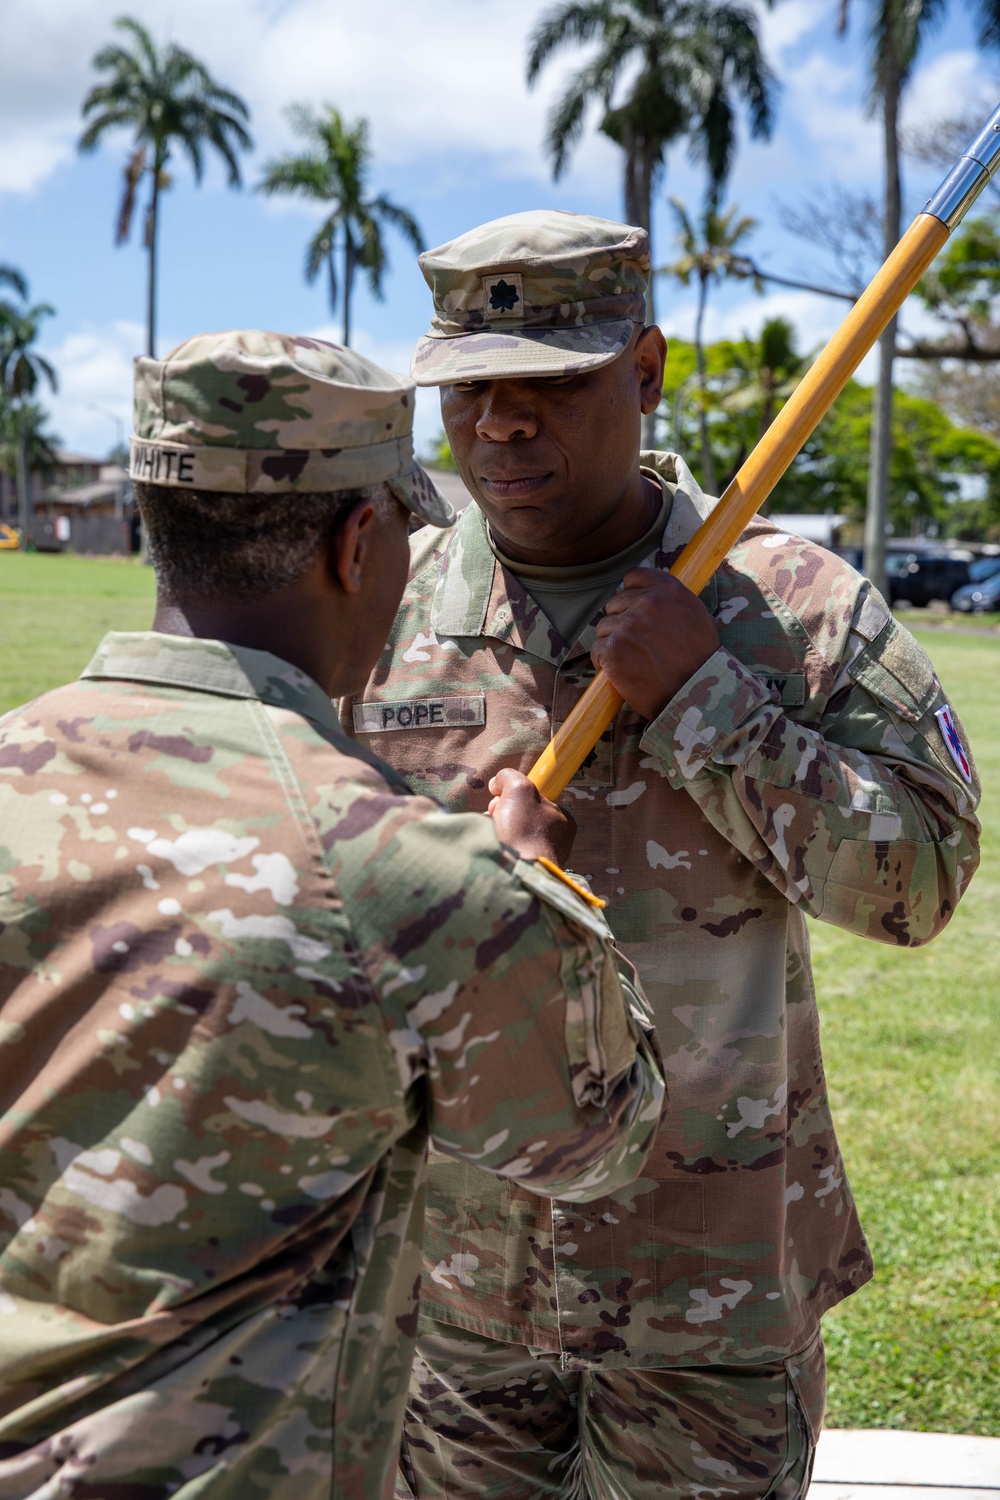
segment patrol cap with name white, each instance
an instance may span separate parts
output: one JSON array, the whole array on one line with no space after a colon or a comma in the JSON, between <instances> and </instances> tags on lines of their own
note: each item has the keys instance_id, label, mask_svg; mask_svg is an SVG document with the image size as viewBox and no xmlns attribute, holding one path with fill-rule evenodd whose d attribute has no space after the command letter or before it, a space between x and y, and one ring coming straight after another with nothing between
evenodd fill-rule
<instances>
[{"instance_id":1,"label":"patrol cap with name white","mask_svg":"<svg viewBox=\"0 0 1000 1500\"><path fill-rule=\"evenodd\" d=\"M129 472L134 481L243 494L346 490L385 482L408 510L433 527L452 526L456 513L413 457L414 384L389 372L353 350L313 338L253 330L236 330L192 336L161 360L141 356L135 361L134 422Z\"/></svg>"}]
</instances>

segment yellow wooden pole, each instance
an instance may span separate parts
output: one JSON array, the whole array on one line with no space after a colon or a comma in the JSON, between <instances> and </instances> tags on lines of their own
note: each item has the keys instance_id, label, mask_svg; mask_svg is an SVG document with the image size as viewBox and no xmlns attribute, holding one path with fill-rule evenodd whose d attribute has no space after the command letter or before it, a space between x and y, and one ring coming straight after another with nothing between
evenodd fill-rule
<instances>
[{"instance_id":1,"label":"yellow wooden pole","mask_svg":"<svg viewBox=\"0 0 1000 1500\"><path fill-rule=\"evenodd\" d=\"M935 258L958 223L1000 166L1000 111L999 107L900 241L727 488L718 503L672 567L671 573L694 592L701 592L753 516L762 505L864 357ZM624 701L601 670L527 775L546 797L556 801L613 720Z\"/></svg>"}]
</instances>

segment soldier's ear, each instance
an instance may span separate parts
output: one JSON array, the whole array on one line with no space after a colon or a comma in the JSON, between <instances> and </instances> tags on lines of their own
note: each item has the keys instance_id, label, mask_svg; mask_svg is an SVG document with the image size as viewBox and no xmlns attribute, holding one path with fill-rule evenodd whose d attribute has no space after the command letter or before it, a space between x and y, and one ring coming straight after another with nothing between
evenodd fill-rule
<instances>
[{"instance_id":1,"label":"soldier's ear","mask_svg":"<svg viewBox=\"0 0 1000 1500\"><path fill-rule=\"evenodd\" d=\"M371 498L364 498L354 506L329 542L328 565L332 579L345 593L358 594L362 591L366 575L366 569L377 528L377 506Z\"/></svg>"},{"instance_id":2,"label":"soldier's ear","mask_svg":"<svg viewBox=\"0 0 1000 1500\"><path fill-rule=\"evenodd\" d=\"M641 409L644 415L656 410L662 398L663 381L666 356L666 342L658 326L650 325L640 331L633 350L637 378L639 386Z\"/></svg>"}]
</instances>

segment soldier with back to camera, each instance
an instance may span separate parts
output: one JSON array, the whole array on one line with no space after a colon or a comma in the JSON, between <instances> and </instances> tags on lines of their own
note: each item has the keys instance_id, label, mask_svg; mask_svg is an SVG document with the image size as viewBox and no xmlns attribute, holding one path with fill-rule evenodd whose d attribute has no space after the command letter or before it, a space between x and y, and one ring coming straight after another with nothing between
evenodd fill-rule
<instances>
[{"instance_id":1,"label":"soldier with back to camera","mask_svg":"<svg viewBox=\"0 0 1000 1500\"><path fill-rule=\"evenodd\" d=\"M408 517L447 527L455 517L412 458L413 387L350 351L312 340L249 331L190 338L163 361L138 360L132 470L158 580L153 631L108 635L80 679L8 715L0 725L0 1489L1 1500L374 1500L391 1495L416 1323L426 1146L575 1200L623 1185L642 1168L663 1095L640 1000L617 964L596 902L558 869L573 826L516 772L497 776L494 817L448 815L339 731L330 696L360 689L385 641L406 578Z\"/></svg>"}]
</instances>

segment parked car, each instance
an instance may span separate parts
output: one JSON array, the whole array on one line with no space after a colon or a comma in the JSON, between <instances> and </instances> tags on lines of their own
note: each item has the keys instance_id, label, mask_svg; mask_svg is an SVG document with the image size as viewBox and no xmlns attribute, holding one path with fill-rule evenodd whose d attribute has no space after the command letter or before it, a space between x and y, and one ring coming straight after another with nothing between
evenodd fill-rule
<instances>
[{"instance_id":1,"label":"parked car","mask_svg":"<svg viewBox=\"0 0 1000 1500\"><path fill-rule=\"evenodd\" d=\"M971 581L955 591L950 600L950 606L952 610L961 612L978 613L989 611L1000 611L1000 570L985 579Z\"/></svg>"},{"instance_id":2,"label":"parked car","mask_svg":"<svg viewBox=\"0 0 1000 1500\"><path fill-rule=\"evenodd\" d=\"M961 557L950 553L913 552L889 554L886 559L887 588L890 604L907 603L916 607L924 607L935 599L950 600L955 591L970 580L969 557Z\"/></svg>"},{"instance_id":3,"label":"parked car","mask_svg":"<svg viewBox=\"0 0 1000 1500\"><path fill-rule=\"evenodd\" d=\"M969 565L969 580L972 584L984 581L1000 571L1000 556L979 557Z\"/></svg>"}]
</instances>

